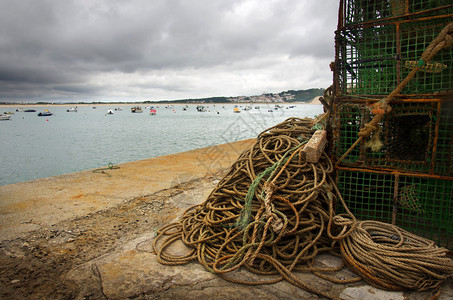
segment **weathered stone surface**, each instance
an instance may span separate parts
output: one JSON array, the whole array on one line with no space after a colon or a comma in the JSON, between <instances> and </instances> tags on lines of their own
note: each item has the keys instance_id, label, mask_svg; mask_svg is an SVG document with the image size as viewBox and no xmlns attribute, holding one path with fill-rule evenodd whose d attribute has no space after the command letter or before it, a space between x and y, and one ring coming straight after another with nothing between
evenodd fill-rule
<instances>
[{"instance_id":1,"label":"weathered stone surface","mask_svg":"<svg viewBox=\"0 0 453 300\"><path fill-rule=\"evenodd\" d=\"M136 251L128 251L121 254L115 259L98 265L100 276L102 280L102 285L104 293L109 299L122 299L143 294L152 294L164 291L176 285L193 285L203 281L215 279L215 275L205 271L201 265L197 264L192 264L180 266L171 266L161 265L157 260L155 255L148 253L140 253Z\"/></svg>"},{"instance_id":2,"label":"weathered stone surface","mask_svg":"<svg viewBox=\"0 0 453 300\"><path fill-rule=\"evenodd\" d=\"M355 287L346 288L340 295L341 298L347 300L360 300L364 299L371 300L384 300L382 299L391 300L406 300L402 292L388 291L377 289L373 287L369 286L361 286Z\"/></svg>"}]
</instances>

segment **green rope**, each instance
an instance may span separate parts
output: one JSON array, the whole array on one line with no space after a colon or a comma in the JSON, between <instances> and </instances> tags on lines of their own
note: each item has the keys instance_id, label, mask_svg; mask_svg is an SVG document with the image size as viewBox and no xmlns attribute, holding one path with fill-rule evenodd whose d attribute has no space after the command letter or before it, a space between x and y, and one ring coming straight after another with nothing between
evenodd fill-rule
<instances>
[{"instance_id":1,"label":"green rope","mask_svg":"<svg viewBox=\"0 0 453 300\"><path fill-rule=\"evenodd\" d=\"M237 227L241 229L245 229L248 225L252 210L251 208L252 204L252 200L254 196L256 188L260 182L262 178L270 173L276 169L280 162L279 160L271 166L267 168L256 177L251 184L245 197L245 203L242 209L239 217L235 225Z\"/></svg>"},{"instance_id":2,"label":"green rope","mask_svg":"<svg viewBox=\"0 0 453 300\"><path fill-rule=\"evenodd\" d=\"M287 163L287 156L292 152L296 150L306 144L309 140L305 140L295 147L289 150L276 162L271 166L267 168L256 177L250 185L244 201L245 203L235 224L236 227L242 230L248 226L250 222L250 218L252 210L252 201L257 187L262 179L270 173L268 178L265 183L265 184L269 183L278 167L283 164ZM263 189L260 194L261 199L265 198Z\"/></svg>"},{"instance_id":3,"label":"green rope","mask_svg":"<svg viewBox=\"0 0 453 300\"><path fill-rule=\"evenodd\" d=\"M422 67L424 63L425 63L423 59L420 59L417 65L418 67Z\"/></svg>"},{"instance_id":4,"label":"green rope","mask_svg":"<svg viewBox=\"0 0 453 300\"><path fill-rule=\"evenodd\" d=\"M108 177L110 177L112 176L108 173L104 172L104 170L106 170L119 169L120 167L110 162L108 165L108 167L100 168L93 170L92 173L102 173L108 175Z\"/></svg>"},{"instance_id":5,"label":"green rope","mask_svg":"<svg viewBox=\"0 0 453 300\"><path fill-rule=\"evenodd\" d=\"M325 128L325 124L324 123L326 122L321 122L316 124L311 128L314 130L323 130Z\"/></svg>"}]
</instances>

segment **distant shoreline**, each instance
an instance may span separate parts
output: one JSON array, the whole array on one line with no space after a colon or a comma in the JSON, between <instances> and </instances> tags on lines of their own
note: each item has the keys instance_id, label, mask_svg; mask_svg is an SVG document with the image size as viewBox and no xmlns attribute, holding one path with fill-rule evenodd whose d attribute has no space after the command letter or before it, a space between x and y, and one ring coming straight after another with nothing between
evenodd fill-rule
<instances>
[{"instance_id":1,"label":"distant shoreline","mask_svg":"<svg viewBox=\"0 0 453 300\"><path fill-rule=\"evenodd\" d=\"M315 97L312 101L304 102L273 102L269 103L255 102L240 102L218 103L170 103L172 102L146 103L141 102L133 103L127 103L123 102L113 103L57 103L50 104L42 103L28 103L24 104L18 103L0 104L0 107L12 107L16 108L35 107L75 107L73 106L82 107L95 107L100 106L104 107L127 106L146 106L169 105L175 105L179 106L184 105L230 105L276 105L274 104L283 105L300 105L304 104L313 105L321 105L321 102L318 101L319 97Z\"/></svg>"}]
</instances>

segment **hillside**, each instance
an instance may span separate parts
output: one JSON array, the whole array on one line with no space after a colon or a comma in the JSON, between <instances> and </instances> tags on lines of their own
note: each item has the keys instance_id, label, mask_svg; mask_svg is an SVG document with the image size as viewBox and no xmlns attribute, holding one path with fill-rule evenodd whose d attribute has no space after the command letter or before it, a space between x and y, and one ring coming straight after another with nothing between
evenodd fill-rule
<instances>
[{"instance_id":1,"label":"hillside","mask_svg":"<svg viewBox=\"0 0 453 300\"><path fill-rule=\"evenodd\" d=\"M223 97L214 97L191 99L187 99L164 101L145 101L144 103L189 103L248 103L246 102L255 103L269 103L280 102L284 103L301 102L310 102L316 97L323 95L324 89L320 88L311 88L313 89L301 90L291 90L285 91L278 93L266 93L261 95L249 96Z\"/></svg>"}]
</instances>

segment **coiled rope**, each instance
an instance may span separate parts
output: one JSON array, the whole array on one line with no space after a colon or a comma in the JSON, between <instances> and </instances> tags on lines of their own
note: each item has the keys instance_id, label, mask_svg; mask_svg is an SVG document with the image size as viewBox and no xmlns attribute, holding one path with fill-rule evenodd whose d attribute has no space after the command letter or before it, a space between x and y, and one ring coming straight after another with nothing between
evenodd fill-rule
<instances>
[{"instance_id":1,"label":"coiled rope","mask_svg":"<svg viewBox=\"0 0 453 300\"><path fill-rule=\"evenodd\" d=\"M438 287L443 281L453 276L453 263L445 254L445 249L434 246L434 242L408 232L391 224L374 221L360 221L353 232L340 242L342 256L347 265L361 275L364 280L377 287L389 290L413 290L422 291Z\"/></svg>"},{"instance_id":2,"label":"coiled rope","mask_svg":"<svg viewBox=\"0 0 453 300\"><path fill-rule=\"evenodd\" d=\"M336 298L327 292L319 290L296 276L294 271L306 271L337 283L359 282L360 277L343 280L339 280L326 275L342 268L313 268L313 260L320 253L329 252L335 254L345 253L345 262L349 265L370 283L381 288L393 288L397 284L381 285L381 280L374 268L370 270L362 267L370 262L361 256L366 254L357 245L356 235L363 235L363 223L356 220L345 204L331 175L334 169L331 160L324 152L317 164L306 162L302 147L313 134L310 119L291 118L260 134L252 148L242 153L225 176L202 204L189 208L178 221L159 229L153 243L153 247L160 263L171 265L186 264L196 259L208 270L231 282L254 285L275 283L284 279L309 292L329 298ZM453 264L445 255L445 249L436 247L433 243L420 245L414 242L405 248L421 252L438 255L430 265L422 264L422 268L432 273L440 271L430 269L441 260L444 267L443 272L439 277L431 276L432 284L424 280L423 287L437 287L440 281L453 275ZM228 276L231 272L242 267L253 273L271 277L260 281L240 279L237 274ZM179 239L192 250L184 256L171 255L168 247ZM347 213L335 215L335 207L338 199L343 203ZM408 270L398 269L402 276L415 277L412 264ZM391 252L385 262L377 262L376 270L383 264L393 263ZM375 241L370 247L380 246L380 241ZM406 239L397 234L406 247ZM425 248L437 250L429 252ZM418 241L411 237L410 241Z\"/></svg>"}]
</instances>

